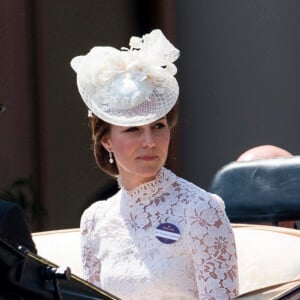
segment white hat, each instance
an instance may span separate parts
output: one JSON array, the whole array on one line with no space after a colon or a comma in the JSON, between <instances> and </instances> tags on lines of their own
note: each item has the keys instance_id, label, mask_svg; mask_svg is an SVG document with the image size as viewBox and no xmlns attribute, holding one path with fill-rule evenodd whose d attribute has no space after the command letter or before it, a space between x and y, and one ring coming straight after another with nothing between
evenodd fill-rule
<instances>
[{"instance_id":1,"label":"white hat","mask_svg":"<svg viewBox=\"0 0 300 300\"><path fill-rule=\"evenodd\" d=\"M140 38L134 36L130 40L130 49L122 48L119 50L112 47L93 47L88 54L84 56L78 56L72 59L71 65L77 74L77 85L82 98L89 110L99 118L111 124L123 126L139 126L151 123L163 117L170 111L177 101L179 93L179 89L177 81L174 76L177 70L173 63L179 56L179 50L174 47L166 38L160 30L156 29Z\"/></svg>"}]
</instances>

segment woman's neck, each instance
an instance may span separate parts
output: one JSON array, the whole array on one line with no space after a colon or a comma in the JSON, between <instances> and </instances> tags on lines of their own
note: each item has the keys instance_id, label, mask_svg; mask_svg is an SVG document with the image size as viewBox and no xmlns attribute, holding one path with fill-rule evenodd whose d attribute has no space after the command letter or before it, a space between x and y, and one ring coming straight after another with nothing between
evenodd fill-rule
<instances>
[{"instance_id":1,"label":"woman's neck","mask_svg":"<svg viewBox=\"0 0 300 300\"><path fill-rule=\"evenodd\" d=\"M125 174L124 175L120 174L118 178L118 180L119 186L123 188L128 191L132 190L136 188L141 185L154 180L156 177L158 173L158 171L155 175L149 176L129 176Z\"/></svg>"}]
</instances>

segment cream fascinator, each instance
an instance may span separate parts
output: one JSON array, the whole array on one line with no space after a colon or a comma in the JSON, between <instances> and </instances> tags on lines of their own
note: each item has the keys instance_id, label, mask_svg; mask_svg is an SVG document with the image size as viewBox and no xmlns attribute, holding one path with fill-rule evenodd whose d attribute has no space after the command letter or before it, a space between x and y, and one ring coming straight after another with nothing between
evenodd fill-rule
<instances>
[{"instance_id":1,"label":"cream fascinator","mask_svg":"<svg viewBox=\"0 0 300 300\"><path fill-rule=\"evenodd\" d=\"M111 124L123 126L139 126L151 123L165 116L172 108L178 99L179 91L178 83L174 76L177 70L173 63L179 56L179 50L174 47L166 38L160 30L156 29L140 38L135 36L130 39L130 49L126 48L117 49L112 47L95 47L91 49L89 53L83 56L78 56L72 59L71 66L77 74L77 85L82 98L90 111L101 119Z\"/></svg>"}]
</instances>

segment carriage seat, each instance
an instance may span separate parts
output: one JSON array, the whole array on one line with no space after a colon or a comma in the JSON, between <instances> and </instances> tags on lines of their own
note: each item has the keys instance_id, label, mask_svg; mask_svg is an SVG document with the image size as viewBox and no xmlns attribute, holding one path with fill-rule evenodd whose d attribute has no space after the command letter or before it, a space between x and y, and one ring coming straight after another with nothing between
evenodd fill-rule
<instances>
[{"instance_id":1,"label":"carriage seat","mask_svg":"<svg viewBox=\"0 0 300 300\"><path fill-rule=\"evenodd\" d=\"M236 241L238 261L240 289L240 293L247 292L292 280L300 275L300 262L299 258L300 248L300 230L262 225L255 225L233 224L233 229ZM39 255L60 266L69 266L74 274L81 278L79 228L60 230L33 233L33 238L37 248Z\"/></svg>"}]
</instances>

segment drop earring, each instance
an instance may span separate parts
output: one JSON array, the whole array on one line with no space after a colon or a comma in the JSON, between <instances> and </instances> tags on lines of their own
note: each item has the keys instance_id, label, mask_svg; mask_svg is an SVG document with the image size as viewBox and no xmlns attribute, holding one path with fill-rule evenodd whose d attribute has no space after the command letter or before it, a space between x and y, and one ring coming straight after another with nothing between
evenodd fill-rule
<instances>
[{"instance_id":1,"label":"drop earring","mask_svg":"<svg viewBox=\"0 0 300 300\"><path fill-rule=\"evenodd\" d=\"M109 163L111 164L115 163L114 162L113 156L111 151L108 151L109 155Z\"/></svg>"}]
</instances>

